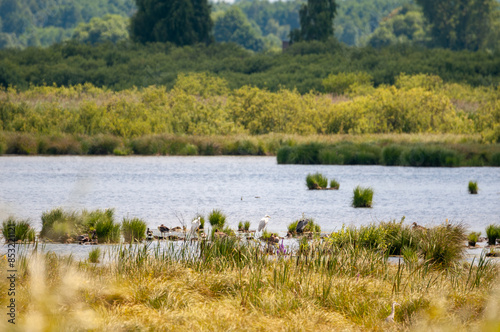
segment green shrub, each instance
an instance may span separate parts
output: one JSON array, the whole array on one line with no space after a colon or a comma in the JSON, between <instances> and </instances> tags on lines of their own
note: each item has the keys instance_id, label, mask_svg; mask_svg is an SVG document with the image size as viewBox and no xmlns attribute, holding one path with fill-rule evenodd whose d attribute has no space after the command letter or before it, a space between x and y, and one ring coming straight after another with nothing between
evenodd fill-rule
<instances>
[{"instance_id":1,"label":"green shrub","mask_svg":"<svg viewBox=\"0 0 500 332\"><path fill-rule=\"evenodd\" d=\"M226 221L226 216L221 210L217 209L213 209L210 213L208 217L209 222L211 225L214 232L217 231L222 231L224 228Z\"/></svg>"},{"instance_id":2,"label":"green shrub","mask_svg":"<svg viewBox=\"0 0 500 332\"><path fill-rule=\"evenodd\" d=\"M469 181L468 186L468 190L470 194L477 194L478 192L478 187L477 182L473 181Z\"/></svg>"},{"instance_id":3,"label":"green shrub","mask_svg":"<svg viewBox=\"0 0 500 332\"><path fill-rule=\"evenodd\" d=\"M243 222L241 220L238 224L238 231L240 231L244 230Z\"/></svg>"},{"instance_id":4,"label":"green shrub","mask_svg":"<svg viewBox=\"0 0 500 332\"><path fill-rule=\"evenodd\" d=\"M317 189L326 188L328 184L328 179L325 177L320 173L316 173L312 174L308 174L306 178L306 184L308 188L308 189L312 190L313 189Z\"/></svg>"},{"instance_id":5,"label":"green shrub","mask_svg":"<svg viewBox=\"0 0 500 332\"><path fill-rule=\"evenodd\" d=\"M339 95L347 93L352 91L358 86L363 85L367 85L371 86L373 83L373 77L365 72L353 72L349 73L345 73L331 74L326 78L322 82L323 85L326 92L335 94Z\"/></svg>"},{"instance_id":6,"label":"green shrub","mask_svg":"<svg viewBox=\"0 0 500 332\"><path fill-rule=\"evenodd\" d=\"M19 241L28 242L34 242L36 237L35 230L31 226L29 220L18 220L13 217L8 217L2 224L2 232L5 242L9 242L11 241L15 242Z\"/></svg>"},{"instance_id":7,"label":"green shrub","mask_svg":"<svg viewBox=\"0 0 500 332\"><path fill-rule=\"evenodd\" d=\"M320 233L321 233L321 228L319 224L314 223L314 220L311 218L309 218L309 223L305 226L303 231L305 232Z\"/></svg>"},{"instance_id":8,"label":"green shrub","mask_svg":"<svg viewBox=\"0 0 500 332\"><path fill-rule=\"evenodd\" d=\"M269 240L272 234L272 233L268 231L266 229L264 230L263 231L261 235L261 239L265 241Z\"/></svg>"},{"instance_id":9,"label":"green shrub","mask_svg":"<svg viewBox=\"0 0 500 332\"><path fill-rule=\"evenodd\" d=\"M371 207L372 205L373 193L373 189L368 187L369 188L365 188L358 186L353 190L353 197L352 206L356 208L363 207Z\"/></svg>"},{"instance_id":10,"label":"green shrub","mask_svg":"<svg viewBox=\"0 0 500 332\"><path fill-rule=\"evenodd\" d=\"M332 188L338 190L340 186L339 182L338 182L334 179L333 178L330 182L330 188Z\"/></svg>"},{"instance_id":11,"label":"green shrub","mask_svg":"<svg viewBox=\"0 0 500 332\"><path fill-rule=\"evenodd\" d=\"M138 218L134 218L130 219L125 217L122 222L121 228L123 236L126 242L139 242L144 240L147 227L146 222Z\"/></svg>"},{"instance_id":12,"label":"green shrub","mask_svg":"<svg viewBox=\"0 0 500 332\"><path fill-rule=\"evenodd\" d=\"M115 149L117 149L121 144L121 140L115 136L109 135L98 135L93 137L90 143L89 149L88 150L88 154L97 155L102 155L113 154Z\"/></svg>"},{"instance_id":13,"label":"green shrub","mask_svg":"<svg viewBox=\"0 0 500 332\"><path fill-rule=\"evenodd\" d=\"M100 248L93 248L89 253L89 262L94 263L99 263L99 259L101 255L101 251Z\"/></svg>"},{"instance_id":14,"label":"green shrub","mask_svg":"<svg viewBox=\"0 0 500 332\"><path fill-rule=\"evenodd\" d=\"M245 221L244 224L244 229L245 231L249 231L251 223L249 222L251 221Z\"/></svg>"},{"instance_id":15,"label":"green shrub","mask_svg":"<svg viewBox=\"0 0 500 332\"><path fill-rule=\"evenodd\" d=\"M234 236L236 235L233 229L232 229L228 226L227 226L222 229L222 232L229 236Z\"/></svg>"},{"instance_id":16,"label":"green shrub","mask_svg":"<svg viewBox=\"0 0 500 332\"><path fill-rule=\"evenodd\" d=\"M494 245L496 244L496 240L500 238L500 226L498 225L491 224L486 227L486 233L488 240L488 244L490 245Z\"/></svg>"}]
</instances>

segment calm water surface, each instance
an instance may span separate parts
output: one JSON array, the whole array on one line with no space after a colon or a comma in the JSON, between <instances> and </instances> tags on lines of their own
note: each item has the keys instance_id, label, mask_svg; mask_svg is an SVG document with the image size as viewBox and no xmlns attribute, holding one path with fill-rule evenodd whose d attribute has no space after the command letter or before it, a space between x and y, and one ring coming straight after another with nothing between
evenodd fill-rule
<instances>
[{"instance_id":1,"label":"calm water surface","mask_svg":"<svg viewBox=\"0 0 500 332\"><path fill-rule=\"evenodd\" d=\"M272 217L268 226L269 230L284 233L288 224L302 215L313 217L326 232L338 229L342 224L353 225L404 218L408 222L417 222L424 225L435 225L447 220L466 223L470 229L484 231L486 225L500 222L500 168L421 168L370 166L277 165L275 157L83 157L77 156L43 157L2 156L0 160L0 216L2 220L9 215L30 219L41 230L41 213L59 206L70 209L114 208L118 220L125 216L142 218L153 228L162 223L171 226L180 225L182 221L188 222L198 213L207 214L214 208L222 209L227 215L229 225L235 228L239 220L250 220L253 228L266 213ZM317 171L340 182L340 191L308 191L305 185L305 178L308 173ZM350 206L353 188L358 185L371 186L374 190L374 206L369 209L355 209ZM469 195L466 188L469 180L478 180L479 195Z\"/></svg>"}]
</instances>

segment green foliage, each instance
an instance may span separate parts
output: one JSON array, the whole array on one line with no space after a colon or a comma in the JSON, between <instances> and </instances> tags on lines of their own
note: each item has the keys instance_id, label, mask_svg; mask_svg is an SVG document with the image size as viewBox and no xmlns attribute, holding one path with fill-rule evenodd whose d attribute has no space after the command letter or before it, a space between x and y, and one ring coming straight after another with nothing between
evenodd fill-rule
<instances>
[{"instance_id":1,"label":"green foliage","mask_svg":"<svg viewBox=\"0 0 500 332\"><path fill-rule=\"evenodd\" d=\"M19 220L13 217L9 217L2 222L2 234L6 243L9 242L15 242L19 241L26 242L34 242L36 237L35 230L31 226L29 220Z\"/></svg>"},{"instance_id":2,"label":"green foliage","mask_svg":"<svg viewBox=\"0 0 500 332\"><path fill-rule=\"evenodd\" d=\"M137 7L137 11L131 19L131 30L133 39L142 43L153 42L170 42L180 46L201 43L209 43L212 39L211 32L213 23L210 16L210 6L207 0L174 0L166 2L159 0L136 0Z\"/></svg>"},{"instance_id":3,"label":"green foliage","mask_svg":"<svg viewBox=\"0 0 500 332\"><path fill-rule=\"evenodd\" d=\"M80 23L75 29L72 38L80 42L93 44L107 42L115 43L119 41L127 40L129 38L128 27L129 19L126 18L119 15L112 15L108 14L101 18L97 17L91 19L89 23Z\"/></svg>"},{"instance_id":4,"label":"green foliage","mask_svg":"<svg viewBox=\"0 0 500 332\"><path fill-rule=\"evenodd\" d=\"M264 41L256 30L251 25L247 18L239 8L235 6L233 6L215 20L214 29L214 37L217 42L232 42L240 45L247 49L255 51L261 51L264 47Z\"/></svg>"},{"instance_id":5,"label":"green foliage","mask_svg":"<svg viewBox=\"0 0 500 332\"><path fill-rule=\"evenodd\" d=\"M355 91L357 87L364 85L371 86L373 78L366 72L362 72L346 73L342 72L337 74L331 74L325 79L323 81L324 90L329 93L340 95L353 91Z\"/></svg>"},{"instance_id":6,"label":"green foliage","mask_svg":"<svg viewBox=\"0 0 500 332\"><path fill-rule=\"evenodd\" d=\"M488 240L488 244L491 245L495 245L497 239L500 239L500 225L491 224L486 227L486 233Z\"/></svg>"},{"instance_id":7,"label":"green foliage","mask_svg":"<svg viewBox=\"0 0 500 332\"><path fill-rule=\"evenodd\" d=\"M87 230L95 230L98 238L99 242L104 243L114 243L119 242L120 238L120 225L114 222L114 209L98 210L100 209L89 212L84 210L81 215L84 221L84 224Z\"/></svg>"},{"instance_id":8,"label":"green foliage","mask_svg":"<svg viewBox=\"0 0 500 332\"><path fill-rule=\"evenodd\" d=\"M244 226L242 221L241 220L238 224L238 231L240 231L244 230Z\"/></svg>"},{"instance_id":9,"label":"green foliage","mask_svg":"<svg viewBox=\"0 0 500 332\"><path fill-rule=\"evenodd\" d=\"M213 209L210 213L208 217L209 222L212 227L213 231L221 231L224 229L226 221L226 216L221 210L217 209Z\"/></svg>"},{"instance_id":10,"label":"green foliage","mask_svg":"<svg viewBox=\"0 0 500 332\"><path fill-rule=\"evenodd\" d=\"M478 241L479 237L481 234L480 232L471 232L467 237L467 238L469 242L473 242L476 243Z\"/></svg>"},{"instance_id":11,"label":"green foliage","mask_svg":"<svg viewBox=\"0 0 500 332\"><path fill-rule=\"evenodd\" d=\"M121 229L123 235L126 242L130 242L131 243L136 242L140 242L145 239L145 234L147 227L146 222L139 218L124 218L122 222Z\"/></svg>"},{"instance_id":12,"label":"green foliage","mask_svg":"<svg viewBox=\"0 0 500 332\"><path fill-rule=\"evenodd\" d=\"M93 248L89 253L89 262L94 263L99 263L99 259L101 255L101 251L100 248Z\"/></svg>"},{"instance_id":13,"label":"green foliage","mask_svg":"<svg viewBox=\"0 0 500 332\"><path fill-rule=\"evenodd\" d=\"M295 221L289 224L288 227L288 232L292 233L290 234L295 234L296 232L296 230L299 220L295 220Z\"/></svg>"},{"instance_id":14,"label":"green foliage","mask_svg":"<svg viewBox=\"0 0 500 332\"><path fill-rule=\"evenodd\" d=\"M324 41L333 36L334 32L333 23L336 13L337 5L335 0L307 0L307 4L303 4L299 12L300 22L300 29L291 32L291 40L296 42L299 41L313 41L315 40Z\"/></svg>"},{"instance_id":15,"label":"green foliage","mask_svg":"<svg viewBox=\"0 0 500 332\"><path fill-rule=\"evenodd\" d=\"M198 213L193 220L199 218L200 218L200 224L199 228L202 232L204 230L205 226L205 217L202 215Z\"/></svg>"},{"instance_id":16,"label":"green foliage","mask_svg":"<svg viewBox=\"0 0 500 332\"><path fill-rule=\"evenodd\" d=\"M478 192L478 187L477 182L473 181L469 181L468 186L468 190L470 194L477 194Z\"/></svg>"},{"instance_id":17,"label":"green foliage","mask_svg":"<svg viewBox=\"0 0 500 332\"><path fill-rule=\"evenodd\" d=\"M264 230L263 231L261 235L261 239L265 241L268 241L271 237L272 233L270 232L266 229Z\"/></svg>"},{"instance_id":18,"label":"green foliage","mask_svg":"<svg viewBox=\"0 0 500 332\"><path fill-rule=\"evenodd\" d=\"M309 190L310 189L319 189L326 188L328 185L328 179L325 177L320 173L316 173L312 174L308 174L306 178L306 184Z\"/></svg>"},{"instance_id":19,"label":"green foliage","mask_svg":"<svg viewBox=\"0 0 500 332\"><path fill-rule=\"evenodd\" d=\"M414 6L409 5L405 5L392 12L389 16L382 20L379 26L370 37L368 44L374 47L382 47L397 43L405 43L422 44L426 42L428 33L425 24L425 20L421 11Z\"/></svg>"},{"instance_id":20,"label":"green foliage","mask_svg":"<svg viewBox=\"0 0 500 332\"><path fill-rule=\"evenodd\" d=\"M120 225L114 222L114 213L112 209L88 211L84 210L80 212L70 212L64 211L61 207L42 213L42 229L39 235L43 238L58 242L67 242L76 241L79 235L88 234L95 229L99 241L105 243L109 242L111 243L119 241L120 231Z\"/></svg>"},{"instance_id":21,"label":"green foliage","mask_svg":"<svg viewBox=\"0 0 500 332\"><path fill-rule=\"evenodd\" d=\"M485 46L490 34L493 29L496 11L498 4L495 0L463 0L455 1L447 0L438 2L430 0L417 0L416 2L422 6L423 13L431 26L431 32L435 45L441 47L455 49L466 49L475 51Z\"/></svg>"},{"instance_id":22,"label":"green foliage","mask_svg":"<svg viewBox=\"0 0 500 332\"><path fill-rule=\"evenodd\" d=\"M303 231L306 232L310 232L318 234L321 233L321 228L319 224L316 223L315 224L313 219L308 219L310 220L308 224L305 226Z\"/></svg>"},{"instance_id":23,"label":"green foliage","mask_svg":"<svg viewBox=\"0 0 500 332\"><path fill-rule=\"evenodd\" d=\"M330 180L330 188L332 188L338 190L340 186L339 182L334 179Z\"/></svg>"},{"instance_id":24,"label":"green foliage","mask_svg":"<svg viewBox=\"0 0 500 332\"><path fill-rule=\"evenodd\" d=\"M358 186L353 190L353 197L352 206L356 208L363 207L371 207L372 205L373 193L373 189L368 187L369 188L365 188Z\"/></svg>"},{"instance_id":25,"label":"green foliage","mask_svg":"<svg viewBox=\"0 0 500 332\"><path fill-rule=\"evenodd\" d=\"M245 221L244 224L244 229L245 231L249 231L250 227L250 223L251 225L250 221Z\"/></svg>"},{"instance_id":26,"label":"green foliage","mask_svg":"<svg viewBox=\"0 0 500 332\"><path fill-rule=\"evenodd\" d=\"M465 226L459 224L455 225L443 225L431 228L421 234L420 250L427 264L432 264L441 267L448 267L455 262L462 258L464 254L464 245L463 243L466 238Z\"/></svg>"}]
</instances>

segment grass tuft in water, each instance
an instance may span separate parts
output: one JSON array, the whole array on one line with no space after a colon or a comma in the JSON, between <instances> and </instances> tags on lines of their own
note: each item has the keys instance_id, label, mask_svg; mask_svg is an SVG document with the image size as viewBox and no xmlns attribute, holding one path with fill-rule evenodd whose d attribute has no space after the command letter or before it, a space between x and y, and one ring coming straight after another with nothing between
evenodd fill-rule
<instances>
[{"instance_id":1,"label":"grass tuft in water","mask_svg":"<svg viewBox=\"0 0 500 332\"><path fill-rule=\"evenodd\" d=\"M251 223L249 222L251 221L245 221L244 224L244 229L245 231L249 231Z\"/></svg>"},{"instance_id":2,"label":"grass tuft in water","mask_svg":"<svg viewBox=\"0 0 500 332\"><path fill-rule=\"evenodd\" d=\"M328 184L328 180L323 174L319 173L316 173L312 174L308 174L306 178L306 184L309 190L326 188Z\"/></svg>"},{"instance_id":3,"label":"grass tuft in water","mask_svg":"<svg viewBox=\"0 0 500 332\"><path fill-rule=\"evenodd\" d=\"M494 245L496 244L496 240L500 238L500 225L497 225L491 224L486 227L486 233L488 240L488 244L490 245Z\"/></svg>"},{"instance_id":4,"label":"grass tuft in water","mask_svg":"<svg viewBox=\"0 0 500 332\"><path fill-rule=\"evenodd\" d=\"M373 189L369 187L367 188L362 188L364 187L357 186L353 191L353 197L352 206L356 208L365 207L371 207L372 205L373 193Z\"/></svg>"},{"instance_id":5,"label":"grass tuft in water","mask_svg":"<svg viewBox=\"0 0 500 332\"><path fill-rule=\"evenodd\" d=\"M334 179L333 178L330 182L330 188L337 190L338 190L340 186L339 182Z\"/></svg>"},{"instance_id":6,"label":"grass tuft in water","mask_svg":"<svg viewBox=\"0 0 500 332\"><path fill-rule=\"evenodd\" d=\"M125 241L131 243L136 242L140 242L145 239L145 234L147 227L146 222L139 218L134 218L130 219L125 217L122 222L121 228Z\"/></svg>"},{"instance_id":7,"label":"grass tuft in water","mask_svg":"<svg viewBox=\"0 0 500 332\"><path fill-rule=\"evenodd\" d=\"M473 181L469 181L468 186L468 190L470 194L477 194L478 192L478 187L477 182Z\"/></svg>"}]
</instances>

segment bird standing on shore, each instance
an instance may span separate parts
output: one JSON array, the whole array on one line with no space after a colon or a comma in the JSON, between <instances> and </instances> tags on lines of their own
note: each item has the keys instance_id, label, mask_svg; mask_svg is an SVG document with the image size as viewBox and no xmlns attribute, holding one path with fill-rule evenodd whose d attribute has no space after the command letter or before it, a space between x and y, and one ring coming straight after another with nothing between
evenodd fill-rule
<instances>
[{"instance_id":1,"label":"bird standing on shore","mask_svg":"<svg viewBox=\"0 0 500 332\"><path fill-rule=\"evenodd\" d=\"M395 306L397 306L401 305L396 302L393 302L392 306L392 310L390 314L385 320L385 322L393 323L394 322L395 310Z\"/></svg>"},{"instance_id":2,"label":"bird standing on shore","mask_svg":"<svg viewBox=\"0 0 500 332\"><path fill-rule=\"evenodd\" d=\"M266 214L264 218L262 218L259 224L258 228L258 232L260 232L265 229L266 225L267 227L268 222L271 217L270 216Z\"/></svg>"},{"instance_id":3,"label":"bird standing on shore","mask_svg":"<svg viewBox=\"0 0 500 332\"><path fill-rule=\"evenodd\" d=\"M201 224L201 217L198 217L198 218L192 221L190 232L190 237L193 237L195 235Z\"/></svg>"}]
</instances>

